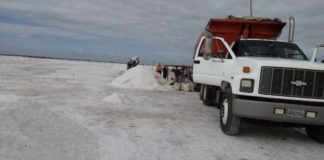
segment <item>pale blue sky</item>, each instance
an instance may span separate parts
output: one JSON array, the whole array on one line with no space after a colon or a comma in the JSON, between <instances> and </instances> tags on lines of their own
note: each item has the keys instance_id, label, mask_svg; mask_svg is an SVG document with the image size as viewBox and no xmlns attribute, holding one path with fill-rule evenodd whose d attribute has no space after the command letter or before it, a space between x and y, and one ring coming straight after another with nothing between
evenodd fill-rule
<instances>
[{"instance_id":1,"label":"pale blue sky","mask_svg":"<svg viewBox=\"0 0 324 160\"><path fill-rule=\"evenodd\" d=\"M165 64L186 64L190 65L195 42L198 36L205 26L209 18L223 18L229 15L242 16L249 15L249 0L135 0L29 0L0 0L0 52L5 53L49 56L56 57L125 62L132 56L139 56L144 64L151 64L154 58ZM296 42L307 54L311 53L314 45L319 42L324 42L323 15L324 0L318 0L307 1L301 0L254 0L254 16L277 18L287 21L289 16L294 16L297 24L295 38ZM286 39L287 33L286 28L282 34L281 39Z\"/></svg>"}]
</instances>

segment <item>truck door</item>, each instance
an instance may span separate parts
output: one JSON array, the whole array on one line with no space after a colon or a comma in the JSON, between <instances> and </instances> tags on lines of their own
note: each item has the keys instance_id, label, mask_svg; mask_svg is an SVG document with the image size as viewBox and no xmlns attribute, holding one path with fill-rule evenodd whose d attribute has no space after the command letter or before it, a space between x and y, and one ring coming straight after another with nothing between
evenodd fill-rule
<instances>
[{"instance_id":1,"label":"truck door","mask_svg":"<svg viewBox=\"0 0 324 160\"><path fill-rule=\"evenodd\" d=\"M203 37L200 42L200 44L196 51L196 55L194 61L193 73L195 83L199 83L211 85L220 86L222 81L228 79L232 70L233 59L236 58L234 54L227 43L225 42L223 38L218 37L214 37L210 40Z\"/></svg>"}]
</instances>

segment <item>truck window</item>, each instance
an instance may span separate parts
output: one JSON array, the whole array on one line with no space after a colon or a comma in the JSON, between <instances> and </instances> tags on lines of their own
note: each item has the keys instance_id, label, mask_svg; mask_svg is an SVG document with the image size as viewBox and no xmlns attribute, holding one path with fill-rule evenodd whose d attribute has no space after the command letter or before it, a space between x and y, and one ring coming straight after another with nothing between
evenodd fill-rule
<instances>
[{"instance_id":1,"label":"truck window","mask_svg":"<svg viewBox=\"0 0 324 160\"><path fill-rule=\"evenodd\" d=\"M237 41L237 43L236 41L232 47L232 51L233 51L235 55L237 55L239 46L239 41Z\"/></svg>"},{"instance_id":2,"label":"truck window","mask_svg":"<svg viewBox=\"0 0 324 160\"><path fill-rule=\"evenodd\" d=\"M230 54L229 54L227 49L221 40L215 39L212 42L212 55L213 57L217 57L221 56L223 58L231 58ZM201 57L202 57L205 51L205 47L204 46L205 40L203 40L201 45L199 49L198 56Z\"/></svg>"},{"instance_id":3,"label":"truck window","mask_svg":"<svg viewBox=\"0 0 324 160\"><path fill-rule=\"evenodd\" d=\"M266 57L283 58L301 60L308 60L304 53L301 50L296 44L284 42L268 41L249 40L245 40L240 42L239 47L237 53L236 53L238 57L242 56L261 57Z\"/></svg>"},{"instance_id":4,"label":"truck window","mask_svg":"<svg viewBox=\"0 0 324 160\"><path fill-rule=\"evenodd\" d=\"M317 63L324 63L324 48L319 48L317 55L315 60L316 60Z\"/></svg>"},{"instance_id":5,"label":"truck window","mask_svg":"<svg viewBox=\"0 0 324 160\"><path fill-rule=\"evenodd\" d=\"M199 49L198 56L198 57L202 57L205 51L205 47L204 46L205 40L203 40L201 45Z\"/></svg>"},{"instance_id":6,"label":"truck window","mask_svg":"<svg viewBox=\"0 0 324 160\"><path fill-rule=\"evenodd\" d=\"M229 54L227 49L222 41L218 39L214 39L212 43L212 56L215 57L230 58L227 55Z\"/></svg>"}]
</instances>

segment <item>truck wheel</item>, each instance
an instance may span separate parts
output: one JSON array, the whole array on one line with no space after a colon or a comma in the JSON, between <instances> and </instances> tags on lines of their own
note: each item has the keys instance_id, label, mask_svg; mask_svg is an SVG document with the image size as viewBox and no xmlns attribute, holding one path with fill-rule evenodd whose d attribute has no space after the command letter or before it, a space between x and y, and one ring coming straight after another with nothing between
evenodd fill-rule
<instances>
[{"instance_id":1,"label":"truck wheel","mask_svg":"<svg viewBox=\"0 0 324 160\"><path fill-rule=\"evenodd\" d=\"M197 92L201 90L201 84L197 83L194 83L194 91L195 91Z\"/></svg>"},{"instance_id":2,"label":"truck wheel","mask_svg":"<svg viewBox=\"0 0 324 160\"><path fill-rule=\"evenodd\" d=\"M221 128L224 133L228 135L235 135L239 133L239 132L241 121L240 117L238 117L232 114L232 98L231 89L226 89L225 93L222 96L222 98L220 106L220 122Z\"/></svg>"},{"instance_id":3,"label":"truck wheel","mask_svg":"<svg viewBox=\"0 0 324 160\"><path fill-rule=\"evenodd\" d=\"M309 137L312 139L321 143L324 143L324 126L306 126L306 131Z\"/></svg>"},{"instance_id":4,"label":"truck wheel","mask_svg":"<svg viewBox=\"0 0 324 160\"><path fill-rule=\"evenodd\" d=\"M213 103L215 107L219 109L220 108L220 104L222 99L221 100L221 96L220 92L221 92L219 87L216 87L214 90L213 99Z\"/></svg>"},{"instance_id":5,"label":"truck wheel","mask_svg":"<svg viewBox=\"0 0 324 160\"><path fill-rule=\"evenodd\" d=\"M207 106L213 106L212 93L212 88L208 86L204 85L202 100L203 98L203 104Z\"/></svg>"}]
</instances>

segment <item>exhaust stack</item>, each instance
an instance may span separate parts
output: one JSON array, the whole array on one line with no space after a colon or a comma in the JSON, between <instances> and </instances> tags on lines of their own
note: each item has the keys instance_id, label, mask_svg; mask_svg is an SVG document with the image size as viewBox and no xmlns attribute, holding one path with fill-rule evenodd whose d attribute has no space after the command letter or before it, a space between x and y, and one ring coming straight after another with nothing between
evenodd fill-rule
<instances>
[{"instance_id":1,"label":"exhaust stack","mask_svg":"<svg viewBox=\"0 0 324 160\"><path fill-rule=\"evenodd\" d=\"M295 21L294 17L290 16L289 19L289 29L288 42L293 42L294 40L295 25Z\"/></svg>"}]
</instances>

